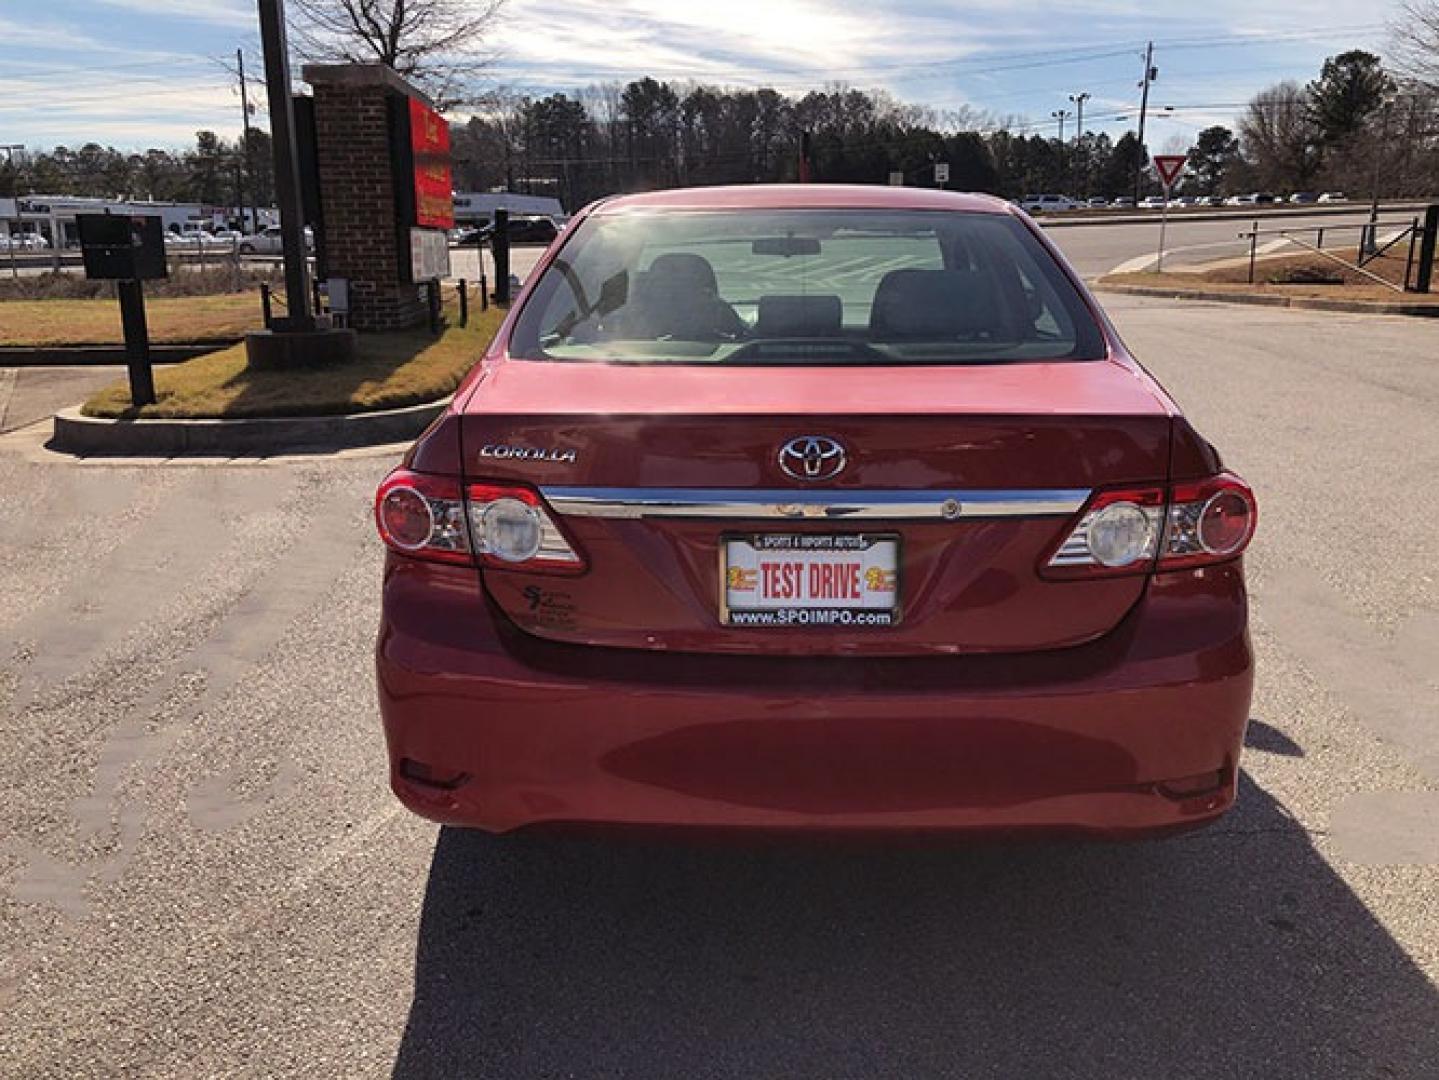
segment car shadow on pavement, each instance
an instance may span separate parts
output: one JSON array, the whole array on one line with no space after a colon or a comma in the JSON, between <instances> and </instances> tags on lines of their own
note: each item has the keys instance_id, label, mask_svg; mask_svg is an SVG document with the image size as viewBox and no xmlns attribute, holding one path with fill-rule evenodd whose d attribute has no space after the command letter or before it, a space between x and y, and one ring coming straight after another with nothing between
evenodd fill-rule
<instances>
[{"instance_id":1,"label":"car shadow on pavement","mask_svg":"<svg viewBox=\"0 0 1439 1080\"><path fill-rule=\"evenodd\" d=\"M1032 843L892 847L783 842L716 843L568 837L494 838L461 830L440 831L421 920L413 1004L394 1070L395 1077L740 1077L1263 1078L1434 1077L1439 1069L1439 993L1317 851L1282 807L1245 777L1239 809L1210 831L1160 842L1116 845Z\"/></svg>"}]
</instances>

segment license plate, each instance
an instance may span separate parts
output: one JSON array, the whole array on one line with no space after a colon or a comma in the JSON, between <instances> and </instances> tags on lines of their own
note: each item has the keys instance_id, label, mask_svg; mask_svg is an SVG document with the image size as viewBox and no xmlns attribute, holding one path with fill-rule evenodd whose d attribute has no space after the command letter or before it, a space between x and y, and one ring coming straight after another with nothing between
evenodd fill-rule
<instances>
[{"instance_id":1,"label":"license plate","mask_svg":"<svg viewBox=\"0 0 1439 1080\"><path fill-rule=\"evenodd\" d=\"M900 617L899 578L899 537L880 534L756 534L721 538L721 622L735 627L887 627L897 625Z\"/></svg>"}]
</instances>

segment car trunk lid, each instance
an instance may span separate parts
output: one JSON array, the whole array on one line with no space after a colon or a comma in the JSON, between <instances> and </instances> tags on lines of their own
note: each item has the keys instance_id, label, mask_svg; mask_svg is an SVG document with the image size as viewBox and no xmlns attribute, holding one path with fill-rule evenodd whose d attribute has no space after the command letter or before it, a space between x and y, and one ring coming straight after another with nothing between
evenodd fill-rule
<instances>
[{"instance_id":1,"label":"car trunk lid","mask_svg":"<svg viewBox=\"0 0 1439 1080\"><path fill-rule=\"evenodd\" d=\"M1163 482L1168 469L1170 413L1145 376L1126 364L1111 361L904 368L724 367L502 361L489 366L464 401L462 431L465 478L533 485L586 563L586 573L567 577L488 567L482 571L486 590L520 628L542 637L581 644L693 652L910 655L1048 649L1084 642L1113 628L1143 592L1144 577L1058 582L1041 580L1036 566L1063 537L1089 492L1099 486ZM888 611L889 618L806 616L800 622L734 622L750 588L782 595L772 565L784 550L829 551L783 558L822 590L801 599L821 610ZM835 475L808 479L802 458L781 463L781 448L812 437L840 446L845 461ZM829 562L834 571L809 571L809 564ZM853 592L858 574L873 587Z\"/></svg>"}]
</instances>

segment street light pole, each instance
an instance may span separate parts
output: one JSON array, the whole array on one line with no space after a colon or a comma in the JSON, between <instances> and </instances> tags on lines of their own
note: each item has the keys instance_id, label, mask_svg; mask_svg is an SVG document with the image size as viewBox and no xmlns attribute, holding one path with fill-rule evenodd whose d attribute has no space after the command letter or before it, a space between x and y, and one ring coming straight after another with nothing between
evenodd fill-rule
<instances>
[{"instance_id":1,"label":"street light pole","mask_svg":"<svg viewBox=\"0 0 1439 1080\"><path fill-rule=\"evenodd\" d=\"M1381 131L1379 140L1373 151L1373 164L1371 180L1371 203L1368 227L1362 231L1361 251L1365 254L1373 254L1377 249L1377 228L1379 197L1379 184L1381 172L1382 150L1387 141L1390 114L1393 103L1393 97L1385 97L1381 107Z\"/></svg>"},{"instance_id":2,"label":"street light pole","mask_svg":"<svg viewBox=\"0 0 1439 1080\"><path fill-rule=\"evenodd\" d=\"M1064 125L1067 118L1071 113L1067 110L1062 109L1051 112L1050 116L1058 122L1058 140L1061 145L1061 151L1064 143Z\"/></svg>"},{"instance_id":3,"label":"street light pole","mask_svg":"<svg viewBox=\"0 0 1439 1080\"><path fill-rule=\"evenodd\" d=\"M307 331L314 328L307 282L307 258L300 193L300 181L283 6L283 0L258 0L274 160L276 199L279 211L283 248L287 311L284 330Z\"/></svg>"},{"instance_id":4,"label":"street light pole","mask_svg":"<svg viewBox=\"0 0 1439 1080\"><path fill-rule=\"evenodd\" d=\"M1069 99L1076 107L1076 119L1075 142L1078 147L1083 134L1083 126L1084 104L1092 95L1088 92L1080 92L1082 93L1069 95Z\"/></svg>"},{"instance_id":5,"label":"street light pole","mask_svg":"<svg viewBox=\"0 0 1439 1080\"><path fill-rule=\"evenodd\" d=\"M1070 114L1067 110L1059 109L1050 114L1058 123L1058 151L1060 160L1061 182L1064 187L1068 188L1068 171L1064 148L1064 128L1065 120Z\"/></svg>"},{"instance_id":6,"label":"street light pole","mask_svg":"<svg viewBox=\"0 0 1439 1080\"><path fill-rule=\"evenodd\" d=\"M1087 197L1089 188L1088 180L1089 176L1087 157L1084 153L1084 148L1082 140L1084 132L1083 127L1084 104L1092 95L1088 92L1082 92L1069 95L1069 99L1076 107L1075 147L1081 174L1078 194Z\"/></svg>"}]
</instances>

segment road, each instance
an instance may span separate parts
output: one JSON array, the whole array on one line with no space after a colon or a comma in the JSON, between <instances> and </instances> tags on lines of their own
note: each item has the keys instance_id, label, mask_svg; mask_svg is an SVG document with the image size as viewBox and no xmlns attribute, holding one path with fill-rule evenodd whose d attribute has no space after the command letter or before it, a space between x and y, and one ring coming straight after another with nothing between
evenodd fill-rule
<instances>
[{"instance_id":1,"label":"road","mask_svg":"<svg viewBox=\"0 0 1439 1080\"><path fill-rule=\"evenodd\" d=\"M1086 224L1065 221L1062 217L1044 223L1049 233L1082 276L1093 279L1127 264L1127 269L1142 269L1134 260L1148 261L1157 254L1160 221L1157 215L1149 222ZM1248 241L1239 239L1237 233L1251 229L1256 218L1239 214L1219 220L1188 220L1177 213L1167 222L1165 268L1247 255ZM1315 228L1325 228L1325 246L1355 247L1360 235L1356 227L1368 221L1367 211L1338 215L1314 215L1298 212L1260 219L1261 231L1284 229L1297 231L1307 242L1315 243ZM1415 216L1411 213L1381 212L1381 233L1404 227ZM1259 244L1275 244L1275 249L1298 254L1301 249L1292 245L1278 245L1274 237L1262 237Z\"/></svg>"},{"instance_id":2,"label":"road","mask_svg":"<svg viewBox=\"0 0 1439 1080\"><path fill-rule=\"evenodd\" d=\"M371 672L380 555L368 498L398 450L247 464L57 464L28 429L0 439L0 1074L9 1077L716 1077L1371 1078L1433 1080L1439 1058L1439 693L1433 660L1439 653L1438 377L1430 325L1417 321L1107 298L1121 331L1260 492L1261 530L1250 559L1260 671L1239 808L1209 832L1136 846L1001 843L901 848L590 839L504 840L435 828L401 811L386 791Z\"/></svg>"}]
</instances>

